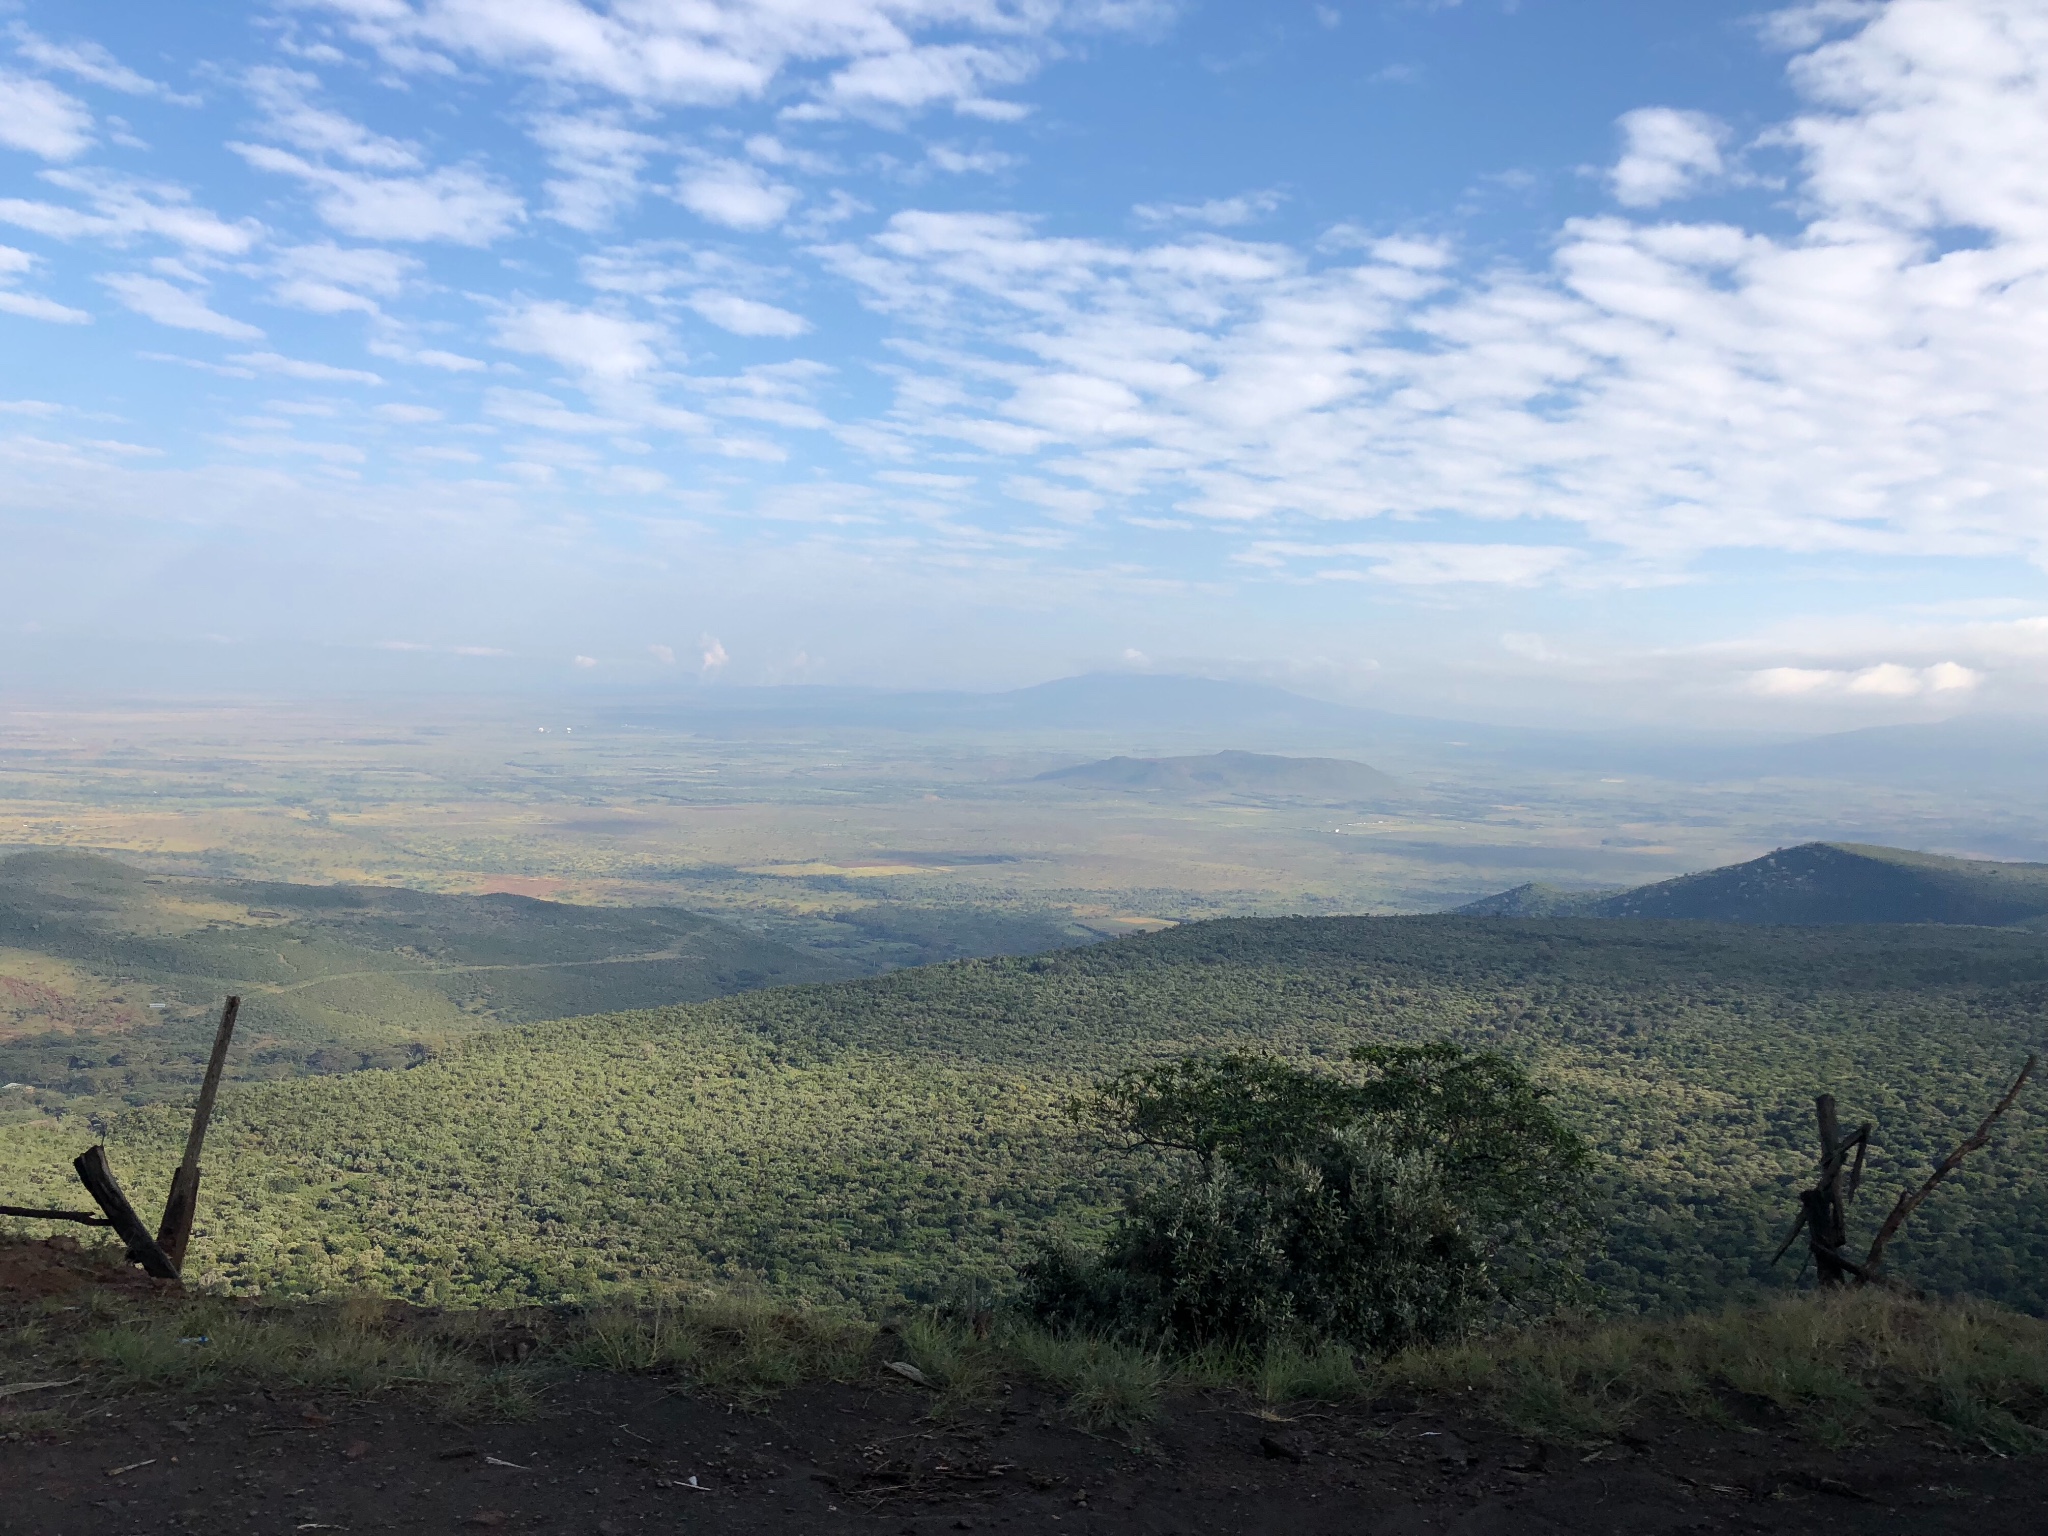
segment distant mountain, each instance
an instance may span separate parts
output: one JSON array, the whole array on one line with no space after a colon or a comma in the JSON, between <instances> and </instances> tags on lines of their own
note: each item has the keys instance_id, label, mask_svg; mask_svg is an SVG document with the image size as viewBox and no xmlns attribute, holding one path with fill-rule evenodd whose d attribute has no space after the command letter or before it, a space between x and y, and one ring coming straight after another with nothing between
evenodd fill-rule
<instances>
[{"instance_id":1,"label":"distant mountain","mask_svg":"<svg viewBox=\"0 0 2048 1536\"><path fill-rule=\"evenodd\" d=\"M1406 789L1398 780L1365 764L1345 759L1276 756L1240 751L1224 751L1206 755L1145 758L1122 756L1040 773L1036 780L1186 798L1221 794L1308 800L1332 804L1379 802L1403 797Z\"/></svg>"},{"instance_id":2,"label":"distant mountain","mask_svg":"<svg viewBox=\"0 0 2048 1536\"><path fill-rule=\"evenodd\" d=\"M2048 865L1963 859L1867 845L1815 842L1777 851L1749 862L1680 877L1618 893L1575 893L1541 885L1520 886L1457 909L1462 915L1696 919L1759 924L1918 923L2037 927L2048 923Z\"/></svg>"},{"instance_id":3,"label":"distant mountain","mask_svg":"<svg viewBox=\"0 0 2048 1536\"><path fill-rule=\"evenodd\" d=\"M1087 674L1004 692L908 691L810 685L700 688L663 702L620 705L612 712L620 723L724 723L731 726L822 725L905 730L943 729L1198 732L1221 735L1251 731L1354 737L1391 730L1432 737L1465 729L1430 720L1324 702L1264 684L1188 676L1110 672Z\"/></svg>"}]
</instances>

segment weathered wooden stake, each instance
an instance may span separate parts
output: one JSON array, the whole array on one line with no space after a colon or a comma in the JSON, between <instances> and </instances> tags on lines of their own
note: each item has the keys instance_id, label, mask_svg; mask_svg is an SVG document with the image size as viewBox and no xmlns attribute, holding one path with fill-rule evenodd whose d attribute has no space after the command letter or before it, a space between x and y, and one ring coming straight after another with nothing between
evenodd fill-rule
<instances>
[{"instance_id":1,"label":"weathered wooden stake","mask_svg":"<svg viewBox=\"0 0 2048 1536\"><path fill-rule=\"evenodd\" d=\"M139 1219L108 1166L103 1146L95 1145L74 1160L74 1167L83 1184L105 1213L110 1224L125 1242L130 1260L139 1263L152 1276L173 1281L180 1280L180 1268L163 1250Z\"/></svg>"},{"instance_id":2,"label":"weathered wooden stake","mask_svg":"<svg viewBox=\"0 0 2048 1536\"><path fill-rule=\"evenodd\" d=\"M239 1009L239 996L227 997L190 1129L182 1162L174 1174L156 1238L157 1245L181 1268L184 1262L196 1214L196 1206L201 1174L201 1153Z\"/></svg>"},{"instance_id":3,"label":"weathered wooden stake","mask_svg":"<svg viewBox=\"0 0 2048 1536\"><path fill-rule=\"evenodd\" d=\"M1860 1186L1866 1151L1873 1126L1867 1122L1845 1137L1840 1131L1835 1102L1831 1095L1819 1095L1815 1101L1820 1147L1820 1170L1816 1187L1800 1192L1801 1213L1771 1262L1781 1259L1802 1231L1806 1231L1820 1284L1828 1288L1844 1285L1849 1277L1863 1278L1863 1266L1846 1256L1846 1213ZM1846 1161L1852 1147L1857 1153L1852 1170Z\"/></svg>"}]
</instances>

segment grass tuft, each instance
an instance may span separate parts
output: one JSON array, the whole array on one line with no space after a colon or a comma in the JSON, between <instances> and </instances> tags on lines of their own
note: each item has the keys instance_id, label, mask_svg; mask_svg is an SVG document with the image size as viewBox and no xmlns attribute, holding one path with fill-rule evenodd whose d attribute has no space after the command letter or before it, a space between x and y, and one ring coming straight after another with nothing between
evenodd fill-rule
<instances>
[{"instance_id":1,"label":"grass tuft","mask_svg":"<svg viewBox=\"0 0 2048 1536\"><path fill-rule=\"evenodd\" d=\"M1019 1327L1005 1332L999 1340L1003 1353L1026 1375L1066 1394L1069 1413L1086 1428L1132 1433L1156 1416L1172 1376L1170 1365L1162 1356L1111 1340L1083 1334L1060 1334L1033 1327Z\"/></svg>"},{"instance_id":2,"label":"grass tuft","mask_svg":"<svg viewBox=\"0 0 2048 1536\"><path fill-rule=\"evenodd\" d=\"M1961 1445L1988 1444L2002 1451L2048 1448L2048 1323L1974 1301L1924 1301L1880 1290L1784 1298L1758 1306L1678 1317L1560 1325L1405 1353L1386 1363L1387 1379L1417 1391L1476 1394L1490 1409L1525 1431L1587 1438L1611 1433L1653 1406L1724 1424L1770 1415L1822 1443L1841 1445L1882 1426L1900 1411L1945 1428Z\"/></svg>"}]
</instances>

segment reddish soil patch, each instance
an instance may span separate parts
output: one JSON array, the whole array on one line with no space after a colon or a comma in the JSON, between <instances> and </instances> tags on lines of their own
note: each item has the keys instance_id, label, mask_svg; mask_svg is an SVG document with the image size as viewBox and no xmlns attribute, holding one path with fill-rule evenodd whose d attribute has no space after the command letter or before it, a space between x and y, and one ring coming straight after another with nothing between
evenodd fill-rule
<instances>
[{"instance_id":1,"label":"reddish soil patch","mask_svg":"<svg viewBox=\"0 0 2048 1536\"><path fill-rule=\"evenodd\" d=\"M568 880L554 877L490 877L478 883L474 888L475 895L514 894L536 899L553 900L571 884Z\"/></svg>"},{"instance_id":2,"label":"reddish soil patch","mask_svg":"<svg viewBox=\"0 0 2048 1536\"><path fill-rule=\"evenodd\" d=\"M36 1241L0 1241L0 1300L27 1301L67 1295L88 1287L110 1287L146 1295L171 1289L122 1261L119 1249L101 1243L88 1249L67 1235ZM0 1516L0 1529L5 1529L4 1516Z\"/></svg>"}]
</instances>

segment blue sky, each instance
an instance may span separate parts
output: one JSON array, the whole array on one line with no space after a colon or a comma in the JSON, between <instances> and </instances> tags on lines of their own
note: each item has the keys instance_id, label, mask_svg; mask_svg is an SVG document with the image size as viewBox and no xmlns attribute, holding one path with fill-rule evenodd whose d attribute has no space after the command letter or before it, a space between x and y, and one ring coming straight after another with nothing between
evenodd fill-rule
<instances>
[{"instance_id":1,"label":"blue sky","mask_svg":"<svg viewBox=\"0 0 2048 1536\"><path fill-rule=\"evenodd\" d=\"M995 687L1118 665L1267 678L1335 698L1517 718L1808 726L2048 706L2048 12L2025 0L1831 0L1775 11L1703 0L1230 5L1111 0L292 0L250 5L0 4L0 663L31 689L192 650L192 686L223 676L484 679L555 685L802 681Z\"/></svg>"}]
</instances>

